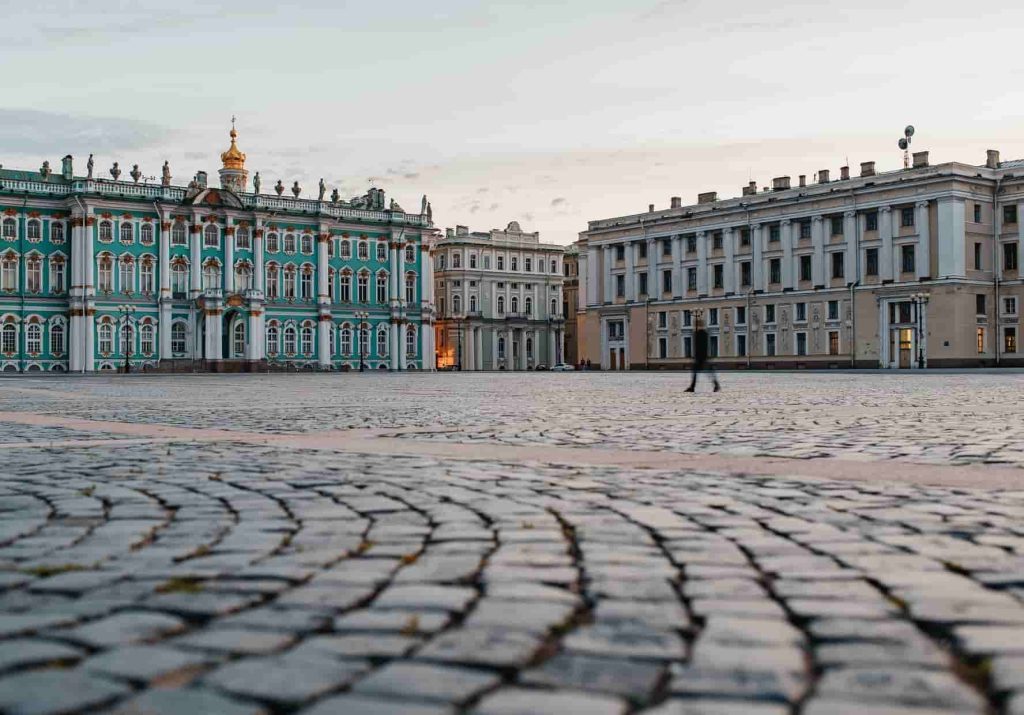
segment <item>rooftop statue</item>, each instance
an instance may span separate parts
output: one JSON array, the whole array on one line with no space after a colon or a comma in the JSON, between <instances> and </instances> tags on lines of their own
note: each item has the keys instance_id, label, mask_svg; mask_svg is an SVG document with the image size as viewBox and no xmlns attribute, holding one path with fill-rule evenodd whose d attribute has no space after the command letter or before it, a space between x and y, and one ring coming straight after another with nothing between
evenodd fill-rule
<instances>
[{"instance_id":1,"label":"rooftop statue","mask_svg":"<svg viewBox=\"0 0 1024 715\"><path fill-rule=\"evenodd\" d=\"M48 160L45 160L42 165L40 169L40 173L44 181L47 181L52 172Z\"/></svg>"},{"instance_id":2,"label":"rooftop statue","mask_svg":"<svg viewBox=\"0 0 1024 715\"><path fill-rule=\"evenodd\" d=\"M274 188L278 196L282 195L285 189L283 182L279 179L277 183Z\"/></svg>"},{"instance_id":3,"label":"rooftop statue","mask_svg":"<svg viewBox=\"0 0 1024 715\"><path fill-rule=\"evenodd\" d=\"M259 172L257 171L253 177L254 193L259 195L260 191L261 181Z\"/></svg>"},{"instance_id":4,"label":"rooftop statue","mask_svg":"<svg viewBox=\"0 0 1024 715\"><path fill-rule=\"evenodd\" d=\"M297 180L293 184L291 190L293 194L296 199L300 196L302 190Z\"/></svg>"},{"instance_id":5,"label":"rooftop statue","mask_svg":"<svg viewBox=\"0 0 1024 715\"><path fill-rule=\"evenodd\" d=\"M92 181L93 177L94 164L93 154L90 154L87 163L87 179Z\"/></svg>"},{"instance_id":6,"label":"rooftop statue","mask_svg":"<svg viewBox=\"0 0 1024 715\"><path fill-rule=\"evenodd\" d=\"M121 173L118 162L115 161L112 166L109 172L115 181L117 181Z\"/></svg>"},{"instance_id":7,"label":"rooftop statue","mask_svg":"<svg viewBox=\"0 0 1024 715\"><path fill-rule=\"evenodd\" d=\"M326 191L326 186L322 177L321 177L319 181L319 193L318 200L322 202L324 198Z\"/></svg>"},{"instance_id":8,"label":"rooftop statue","mask_svg":"<svg viewBox=\"0 0 1024 715\"><path fill-rule=\"evenodd\" d=\"M131 172L129 173L132 178L134 183L138 183L139 179L142 177L142 173L139 168L139 164L134 164Z\"/></svg>"},{"instance_id":9,"label":"rooftop statue","mask_svg":"<svg viewBox=\"0 0 1024 715\"><path fill-rule=\"evenodd\" d=\"M337 204L340 200L340 194L338 189L334 188L331 195L331 200L332 204Z\"/></svg>"}]
</instances>

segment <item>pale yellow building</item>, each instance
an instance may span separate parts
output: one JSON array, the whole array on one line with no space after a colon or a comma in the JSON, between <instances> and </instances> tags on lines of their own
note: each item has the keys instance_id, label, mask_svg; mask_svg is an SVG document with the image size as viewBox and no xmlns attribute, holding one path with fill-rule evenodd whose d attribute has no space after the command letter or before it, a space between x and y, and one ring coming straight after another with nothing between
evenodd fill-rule
<instances>
[{"instance_id":1,"label":"pale yellow building","mask_svg":"<svg viewBox=\"0 0 1024 715\"><path fill-rule=\"evenodd\" d=\"M675 196L667 209L592 221L580 236L580 297L578 320L580 358L606 369L663 369L688 367L697 317L708 325L711 355L719 367L753 368L848 367L914 368L1024 365L1019 345L1021 302L1024 298L1019 263L1024 231L1024 161L1000 162L998 152L991 151L982 166L952 162L931 166L927 152L917 152L907 169L876 174L873 161L862 163L858 177L842 166L838 179L822 169L810 183L801 175L795 187L785 175L759 191L752 181L738 198L720 200L714 192L699 195L697 204L686 206Z\"/></svg>"}]
</instances>

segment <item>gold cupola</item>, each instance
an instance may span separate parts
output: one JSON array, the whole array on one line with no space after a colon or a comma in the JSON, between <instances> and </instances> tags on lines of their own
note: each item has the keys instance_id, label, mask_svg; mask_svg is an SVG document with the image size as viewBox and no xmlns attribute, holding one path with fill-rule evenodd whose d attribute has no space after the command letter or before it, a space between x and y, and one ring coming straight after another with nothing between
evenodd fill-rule
<instances>
[{"instance_id":1,"label":"gold cupola","mask_svg":"<svg viewBox=\"0 0 1024 715\"><path fill-rule=\"evenodd\" d=\"M221 183L221 188L238 193L246 191L248 173L245 168L246 155L238 149L236 142L237 134L235 127L235 118L232 116L232 127L229 135L231 142L230 147L221 154L222 168L219 172Z\"/></svg>"}]
</instances>

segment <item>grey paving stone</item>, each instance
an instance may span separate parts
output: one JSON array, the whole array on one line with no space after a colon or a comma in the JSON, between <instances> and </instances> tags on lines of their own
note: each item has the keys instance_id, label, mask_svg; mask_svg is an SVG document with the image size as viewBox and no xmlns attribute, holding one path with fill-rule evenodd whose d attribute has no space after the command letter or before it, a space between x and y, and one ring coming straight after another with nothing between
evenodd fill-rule
<instances>
[{"instance_id":1,"label":"grey paving stone","mask_svg":"<svg viewBox=\"0 0 1024 715\"><path fill-rule=\"evenodd\" d=\"M504 628L542 634L562 625L570 619L575 611L572 605L555 602L542 602L519 601L508 599L484 598L477 602L472 612L464 623L468 627L487 627Z\"/></svg>"},{"instance_id":2,"label":"grey paving stone","mask_svg":"<svg viewBox=\"0 0 1024 715\"><path fill-rule=\"evenodd\" d=\"M378 715L451 715L455 712L454 708L438 704L421 704L353 694L344 694L324 699L314 706L301 710L301 715Z\"/></svg>"},{"instance_id":3,"label":"grey paving stone","mask_svg":"<svg viewBox=\"0 0 1024 715\"><path fill-rule=\"evenodd\" d=\"M685 643L679 635L670 631L634 626L628 623L624 628L613 624L585 626L574 630L563 639L563 647L571 652L630 658L645 658L659 660L675 660L685 658Z\"/></svg>"},{"instance_id":4,"label":"grey paving stone","mask_svg":"<svg viewBox=\"0 0 1024 715\"><path fill-rule=\"evenodd\" d=\"M11 715L55 715L103 705L131 691L128 687L101 677L74 670L51 670L19 673L0 678L0 710Z\"/></svg>"},{"instance_id":5,"label":"grey paving stone","mask_svg":"<svg viewBox=\"0 0 1024 715\"><path fill-rule=\"evenodd\" d=\"M478 715L624 715L627 707L623 701L610 697L569 691L565 690L555 691L534 690L515 687L506 687L484 697L472 712Z\"/></svg>"},{"instance_id":6,"label":"grey paving stone","mask_svg":"<svg viewBox=\"0 0 1024 715\"><path fill-rule=\"evenodd\" d=\"M956 709L966 712L982 710L985 705L977 693L948 673L924 670L882 668L843 668L826 671L819 682L816 691L821 698L844 699L865 703Z\"/></svg>"},{"instance_id":7,"label":"grey paving stone","mask_svg":"<svg viewBox=\"0 0 1024 715\"><path fill-rule=\"evenodd\" d=\"M498 667L522 667L530 660L541 644L540 638L521 632L490 628L464 628L438 635L416 653L418 659L430 660L471 665L480 665Z\"/></svg>"},{"instance_id":8,"label":"grey paving stone","mask_svg":"<svg viewBox=\"0 0 1024 715\"><path fill-rule=\"evenodd\" d=\"M785 620L777 619L749 618L725 615L716 615L708 618L699 636L700 643L716 643L729 646L801 645L807 640L801 632Z\"/></svg>"},{"instance_id":9,"label":"grey paving stone","mask_svg":"<svg viewBox=\"0 0 1024 715\"><path fill-rule=\"evenodd\" d=\"M478 595L474 589L468 587L407 584L396 584L385 589L373 602L375 608L393 608L454 611L462 611Z\"/></svg>"},{"instance_id":10,"label":"grey paving stone","mask_svg":"<svg viewBox=\"0 0 1024 715\"><path fill-rule=\"evenodd\" d=\"M245 659L230 663L219 668L204 679L207 684L243 698L252 698L284 706L295 706L306 702L349 684L367 670L367 663L355 660L337 660L329 658L312 658L301 655L295 656L281 655Z\"/></svg>"},{"instance_id":11,"label":"grey paving stone","mask_svg":"<svg viewBox=\"0 0 1024 715\"><path fill-rule=\"evenodd\" d=\"M607 658L567 653L560 653L542 662L540 666L522 672L519 679L523 684L556 688L568 688L583 691L595 691L629 698L641 703L651 696L664 672L664 667L660 664L651 662L618 658Z\"/></svg>"},{"instance_id":12,"label":"grey paving stone","mask_svg":"<svg viewBox=\"0 0 1024 715\"><path fill-rule=\"evenodd\" d=\"M318 635L305 639L298 648L305 652L326 654L341 658L368 658L400 657L405 655L420 643L419 639L397 634L377 634Z\"/></svg>"},{"instance_id":13,"label":"grey paving stone","mask_svg":"<svg viewBox=\"0 0 1024 715\"><path fill-rule=\"evenodd\" d=\"M156 689L147 691L120 704L110 711L110 715L198 715L202 714L231 715L266 715L266 709L251 703L247 703L232 699L202 688L189 688L187 689Z\"/></svg>"},{"instance_id":14,"label":"grey paving stone","mask_svg":"<svg viewBox=\"0 0 1024 715\"><path fill-rule=\"evenodd\" d=\"M645 715L788 715L791 711L788 706L768 703L759 703L741 700L698 699L671 699L658 706L640 711Z\"/></svg>"},{"instance_id":15,"label":"grey paving stone","mask_svg":"<svg viewBox=\"0 0 1024 715\"><path fill-rule=\"evenodd\" d=\"M112 649L90 657L80 665L83 670L111 677L147 682L174 672L203 665L210 662L210 658L199 654L191 653L161 645L151 646L128 646Z\"/></svg>"},{"instance_id":16,"label":"grey paving stone","mask_svg":"<svg viewBox=\"0 0 1024 715\"><path fill-rule=\"evenodd\" d=\"M996 656L991 663L991 677L994 688L999 691L1012 691L1019 690L1024 691L1024 656Z\"/></svg>"},{"instance_id":17,"label":"grey paving stone","mask_svg":"<svg viewBox=\"0 0 1024 715\"><path fill-rule=\"evenodd\" d=\"M393 662L375 671L355 684L353 692L399 699L406 699L457 704L462 704L476 695L497 685L502 679L493 673L465 668L414 662Z\"/></svg>"},{"instance_id":18,"label":"grey paving stone","mask_svg":"<svg viewBox=\"0 0 1024 715\"><path fill-rule=\"evenodd\" d=\"M138 612L121 612L81 626L56 632L60 637L97 648L131 644L154 640L184 630L185 624L181 619L166 614Z\"/></svg>"},{"instance_id":19,"label":"grey paving stone","mask_svg":"<svg viewBox=\"0 0 1024 715\"><path fill-rule=\"evenodd\" d=\"M66 644L46 640L26 638L14 638L0 641L0 672L15 668L22 668L35 665L44 665L50 663L76 661L85 655L84 651Z\"/></svg>"},{"instance_id":20,"label":"grey paving stone","mask_svg":"<svg viewBox=\"0 0 1024 715\"><path fill-rule=\"evenodd\" d=\"M175 647L189 649L236 655L254 655L270 653L284 648L293 642L294 638L289 634L276 632L217 626L175 638L172 642Z\"/></svg>"},{"instance_id":21,"label":"grey paving stone","mask_svg":"<svg viewBox=\"0 0 1024 715\"><path fill-rule=\"evenodd\" d=\"M955 629L954 633L964 649L973 654L989 655L1000 654L1015 654L1024 655L1024 628L1020 628L1001 626L962 626Z\"/></svg>"}]
</instances>

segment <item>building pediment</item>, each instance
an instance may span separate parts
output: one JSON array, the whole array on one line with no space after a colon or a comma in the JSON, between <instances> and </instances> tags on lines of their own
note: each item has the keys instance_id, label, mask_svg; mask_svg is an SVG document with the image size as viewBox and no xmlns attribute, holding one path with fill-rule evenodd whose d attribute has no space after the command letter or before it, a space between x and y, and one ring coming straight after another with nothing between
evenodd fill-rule
<instances>
[{"instance_id":1,"label":"building pediment","mask_svg":"<svg viewBox=\"0 0 1024 715\"><path fill-rule=\"evenodd\" d=\"M223 207L240 209L244 208L242 201L237 195L230 191L222 189L210 188L200 190L193 196L186 195L185 204L200 206Z\"/></svg>"}]
</instances>

